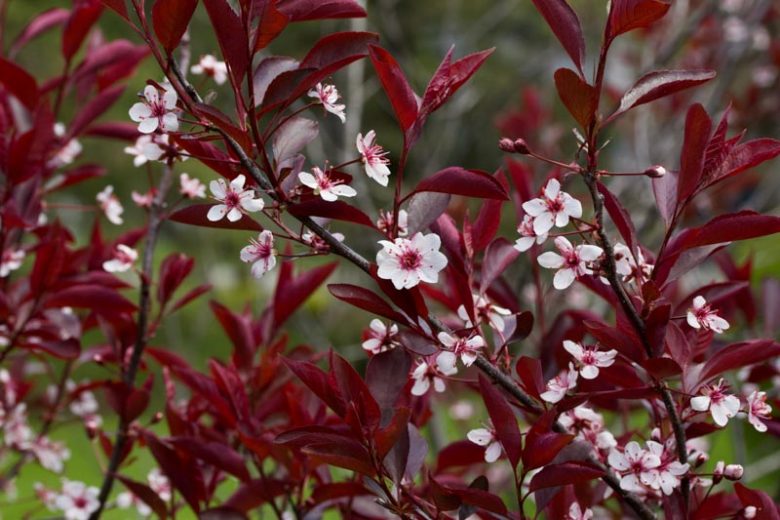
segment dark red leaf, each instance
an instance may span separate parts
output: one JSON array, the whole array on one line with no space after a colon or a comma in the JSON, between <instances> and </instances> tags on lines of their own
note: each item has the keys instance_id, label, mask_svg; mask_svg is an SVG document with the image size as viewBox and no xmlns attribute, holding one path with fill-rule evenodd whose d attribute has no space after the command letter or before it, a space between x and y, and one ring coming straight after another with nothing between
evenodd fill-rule
<instances>
[{"instance_id":1,"label":"dark red leaf","mask_svg":"<svg viewBox=\"0 0 780 520\"><path fill-rule=\"evenodd\" d=\"M637 256L636 249L637 244L636 233L634 225L629 214L618 199L608 189L605 185L599 182L597 185L599 191L604 199L604 205L610 217L627 246L635 257Z\"/></svg>"},{"instance_id":2,"label":"dark red leaf","mask_svg":"<svg viewBox=\"0 0 780 520\"><path fill-rule=\"evenodd\" d=\"M289 492L289 486L285 481L264 478L260 478L241 485L237 491L225 501L222 507L228 507L246 513L256 508L265 503L273 500L277 497Z\"/></svg>"},{"instance_id":3,"label":"dark red leaf","mask_svg":"<svg viewBox=\"0 0 780 520\"><path fill-rule=\"evenodd\" d=\"M675 360L664 357L654 358L648 359L640 363L641 366L656 379L661 380L676 376L683 372L682 368Z\"/></svg>"},{"instance_id":4,"label":"dark red leaf","mask_svg":"<svg viewBox=\"0 0 780 520\"><path fill-rule=\"evenodd\" d=\"M354 482L338 482L336 483L326 483L318 485L312 492L311 500L316 504L344 497L350 497L373 494L361 484Z\"/></svg>"},{"instance_id":5,"label":"dark red leaf","mask_svg":"<svg viewBox=\"0 0 780 520\"><path fill-rule=\"evenodd\" d=\"M647 27L663 17L671 6L671 2L667 0L611 0L609 15L606 32L607 41L610 41L619 35L637 28Z\"/></svg>"},{"instance_id":6,"label":"dark red leaf","mask_svg":"<svg viewBox=\"0 0 780 520\"><path fill-rule=\"evenodd\" d=\"M33 76L19 66L12 62L0 57L0 83L30 111L34 110L38 102L39 96L39 91L38 86Z\"/></svg>"},{"instance_id":7,"label":"dark red leaf","mask_svg":"<svg viewBox=\"0 0 780 520\"><path fill-rule=\"evenodd\" d=\"M241 364L250 363L255 350L256 344L252 334L251 321L247 316L235 313L223 305L213 300L209 302L210 307L223 329L230 339L234 347L234 355Z\"/></svg>"},{"instance_id":8,"label":"dark red leaf","mask_svg":"<svg viewBox=\"0 0 780 520\"><path fill-rule=\"evenodd\" d=\"M543 416L536 420L527 434L524 448L522 454L523 467L526 471L544 466L550 463L558 454L558 453L574 439L574 435L558 433L552 431L552 425L555 418L555 412L546 412Z\"/></svg>"},{"instance_id":9,"label":"dark red leaf","mask_svg":"<svg viewBox=\"0 0 780 520\"><path fill-rule=\"evenodd\" d=\"M103 4L111 9L118 14L123 18L129 22L129 18L125 0L101 0Z\"/></svg>"},{"instance_id":10,"label":"dark red leaf","mask_svg":"<svg viewBox=\"0 0 780 520\"><path fill-rule=\"evenodd\" d=\"M532 0L537 9L542 15L580 72L582 71L582 64L585 53L585 43L579 20L576 14L565 0Z\"/></svg>"},{"instance_id":11,"label":"dark red leaf","mask_svg":"<svg viewBox=\"0 0 780 520\"><path fill-rule=\"evenodd\" d=\"M307 68L322 69L337 63L368 55L369 51L369 46L378 42L379 38L376 33L350 31L348 32L339 32L327 35L316 42L300 63L300 68Z\"/></svg>"},{"instance_id":12,"label":"dark red leaf","mask_svg":"<svg viewBox=\"0 0 780 520\"><path fill-rule=\"evenodd\" d=\"M175 50L184 34L197 6L198 0L156 0L152 8L152 19L154 30L158 40L165 51L170 54Z\"/></svg>"},{"instance_id":13,"label":"dark red leaf","mask_svg":"<svg viewBox=\"0 0 780 520\"><path fill-rule=\"evenodd\" d=\"M241 85L244 76L250 64L248 35L246 29L239 16L233 9L227 0L203 0L206 9L213 26L224 59L227 63L235 85Z\"/></svg>"},{"instance_id":14,"label":"dark red leaf","mask_svg":"<svg viewBox=\"0 0 780 520\"><path fill-rule=\"evenodd\" d=\"M705 364L699 376L699 382L702 384L720 375L724 372L763 362L780 355L780 343L768 339L741 342L724 347L711 356Z\"/></svg>"},{"instance_id":15,"label":"dark red leaf","mask_svg":"<svg viewBox=\"0 0 780 520\"><path fill-rule=\"evenodd\" d=\"M124 91L125 86L115 86L103 91L91 100L79 110L68 128L68 133L65 139L66 141L81 134L92 122L103 114L117 101Z\"/></svg>"},{"instance_id":16,"label":"dark red leaf","mask_svg":"<svg viewBox=\"0 0 780 520\"><path fill-rule=\"evenodd\" d=\"M713 185L729 177L733 176L757 166L780 155L780 141L775 139L767 138L762 138L749 141L734 147L728 154L723 161L713 172L706 175L704 180L707 186Z\"/></svg>"},{"instance_id":17,"label":"dark red leaf","mask_svg":"<svg viewBox=\"0 0 780 520\"><path fill-rule=\"evenodd\" d=\"M297 276L279 277L273 303L274 315L274 323L276 328L280 327L298 307L303 304L316 289L331 275L338 265L337 261L307 271ZM293 264L289 264L291 269Z\"/></svg>"},{"instance_id":18,"label":"dark red leaf","mask_svg":"<svg viewBox=\"0 0 780 520\"><path fill-rule=\"evenodd\" d=\"M372 356L366 369L366 380L369 390L384 414L388 410L392 412L394 406L407 382L411 363L411 357L404 349L396 348Z\"/></svg>"},{"instance_id":19,"label":"dark red leaf","mask_svg":"<svg viewBox=\"0 0 780 520\"><path fill-rule=\"evenodd\" d=\"M337 414L342 417L345 415L347 406L344 399L335 385L335 382L330 379L327 374L311 363L302 361L295 361L290 359L284 358L284 363L300 380L304 384Z\"/></svg>"},{"instance_id":20,"label":"dark red leaf","mask_svg":"<svg viewBox=\"0 0 780 520\"><path fill-rule=\"evenodd\" d=\"M707 82L717 76L714 70L660 70L648 73L641 77L622 97L618 109L607 119L610 121L633 108Z\"/></svg>"},{"instance_id":21,"label":"dark red leaf","mask_svg":"<svg viewBox=\"0 0 780 520\"><path fill-rule=\"evenodd\" d=\"M121 475L116 476L132 494L149 506L156 515L163 520L167 519L167 508L165 503L156 492L151 489L148 485L135 481Z\"/></svg>"},{"instance_id":22,"label":"dark red leaf","mask_svg":"<svg viewBox=\"0 0 780 520\"><path fill-rule=\"evenodd\" d=\"M268 46L273 40L277 38L286 27L289 21L288 16L280 11L277 6L275 0L261 0L255 3L258 22L254 32L254 43L252 47L256 53Z\"/></svg>"},{"instance_id":23,"label":"dark red leaf","mask_svg":"<svg viewBox=\"0 0 780 520\"><path fill-rule=\"evenodd\" d=\"M218 442L211 442L198 438L192 437L184 438L180 437L171 439L170 442L176 447L184 450L197 458L238 478L243 481L247 481L251 478L244 462L244 457L226 445Z\"/></svg>"},{"instance_id":24,"label":"dark red leaf","mask_svg":"<svg viewBox=\"0 0 780 520\"><path fill-rule=\"evenodd\" d=\"M286 15L293 22L312 20L347 18L358 18L367 16L365 10L354 0L280 0L277 5L278 9Z\"/></svg>"},{"instance_id":25,"label":"dark red leaf","mask_svg":"<svg viewBox=\"0 0 780 520\"><path fill-rule=\"evenodd\" d=\"M318 217L351 222L365 226L375 228L374 222L361 210L341 200L330 202L318 198L307 201L289 205L288 210L292 215L302 217Z\"/></svg>"},{"instance_id":26,"label":"dark red leaf","mask_svg":"<svg viewBox=\"0 0 780 520\"><path fill-rule=\"evenodd\" d=\"M239 230L260 231L264 230L261 225L246 214L242 215L241 219L235 222L230 222L226 217L216 222L208 220L207 214L212 205L208 204L194 204L178 210L171 215L169 219L176 222L204 227Z\"/></svg>"},{"instance_id":27,"label":"dark red leaf","mask_svg":"<svg viewBox=\"0 0 780 520\"><path fill-rule=\"evenodd\" d=\"M496 431L496 435L513 467L516 467L521 458L522 438L515 415L512 409L503 394L493 386L487 378L480 374L479 379L480 390L490 418Z\"/></svg>"},{"instance_id":28,"label":"dark red leaf","mask_svg":"<svg viewBox=\"0 0 780 520\"><path fill-rule=\"evenodd\" d=\"M780 514L773 499L763 491L750 489L740 483L734 483L736 493L744 507L752 506L756 508L755 520L780 520Z\"/></svg>"},{"instance_id":29,"label":"dark red leaf","mask_svg":"<svg viewBox=\"0 0 780 520\"><path fill-rule=\"evenodd\" d=\"M402 131L406 132L415 122L419 109L416 97L399 65L389 52L382 48L373 45L369 47L369 55L385 92L390 101Z\"/></svg>"},{"instance_id":30,"label":"dark red leaf","mask_svg":"<svg viewBox=\"0 0 780 520\"><path fill-rule=\"evenodd\" d=\"M176 290L190 273L194 266L194 259L180 253L173 253L164 259L160 267L160 273L157 291L157 299L161 304L165 304L173 295Z\"/></svg>"},{"instance_id":31,"label":"dark red leaf","mask_svg":"<svg viewBox=\"0 0 780 520\"><path fill-rule=\"evenodd\" d=\"M182 496L196 513L200 511L200 501L205 495L205 488L202 473L192 457L186 456L179 450L174 450L160 440L150 432L144 431L144 438L159 466L170 480L173 486Z\"/></svg>"},{"instance_id":32,"label":"dark red leaf","mask_svg":"<svg viewBox=\"0 0 780 520\"><path fill-rule=\"evenodd\" d=\"M702 105L697 103L692 106L688 111L686 119L684 139L681 154L678 182L677 203L681 204L696 191L700 183L704 165L704 158L712 128L712 122Z\"/></svg>"},{"instance_id":33,"label":"dark red leaf","mask_svg":"<svg viewBox=\"0 0 780 520\"><path fill-rule=\"evenodd\" d=\"M100 16L103 10L103 6L100 0L82 0L76 3L67 22L63 30L62 41L62 53L65 60L69 62L81 46L89 31Z\"/></svg>"},{"instance_id":34,"label":"dark red leaf","mask_svg":"<svg viewBox=\"0 0 780 520\"><path fill-rule=\"evenodd\" d=\"M309 456L310 461L315 464L326 464L354 471L367 476L373 476L376 472L371 462L371 458L365 448L356 442L349 443L342 441L343 442L333 443L324 442L307 446L301 450Z\"/></svg>"},{"instance_id":35,"label":"dark red leaf","mask_svg":"<svg viewBox=\"0 0 780 520\"><path fill-rule=\"evenodd\" d=\"M505 238L499 237L489 244L485 252L481 267L480 292L484 293L496 279L500 277L507 268L517 257L521 253Z\"/></svg>"},{"instance_id":36,"label":"dark red leaf","mask_svg":"<svg viewBox=\"0 0 780 520\"><path fill-rule=\"evenodd\" d=\"M529 490L534 491L545 488L559 486L584 483L604 476L604 471L584 463L576 462L567 462L565 463L549 465L545 467L531 479Z\"/></svg>"},{"instance_id":37,"label":"dark red leaf","mask_svg":"<svg viewBox=\"0 0 780 520\"><path fill-rule=\"evenodd\" d=\"M48 297L46 301L46 307L59 307L68 306L89 309L99 314L122 314L136 312L137 306L114 290L94 285L77 285L60 290Z\"/></svg>"},{"instance_id":38,"label":"dark red leaf","mask_svg":"<svg viewBox=\"0 0 780 520\"><path fill-rule=\"evenodd\" d=\"M598 95L595 89L585 81L576 73L570 69L565 68L561 68L555 71L554 77L557 90L560 98L570 113L583 129L587 129L591 122L595 114L598 104Z\"/></svg>"},{"instance_id":39,"label":"dark red leaf","mask_svg":"<svg viewBox=\"0 0 780 520\"><path fill-rule=\"evenodd\" d=\"M405 318L391 307L385 300L375 293L365 288L349 284L329 284L327 287L329 291L334 297L371 313L402 323L406 322Z\"/></svg>"},{"instance_id":40,"label":"dark red leaf","mask_svg":"<svg viewBox=\"0 0 780 520\"><path fill-rule=\"evenodd\" d=\"M467 440L460 440L446 446L438 452L436 463L436 474L441 474L446 470L455 467L459 467L472 466L484 462L484 452L485 448L477 445Z\"/></svg>"},{"instance_id":41,"label":"dark red leaf","mask_svg":"<svg viewBox=\"0 0 780 520\"><path fill-rule=\"evenodd\" d=\"M520 356L516 364L515 369L520 379L525 390L536 399L540 399L540 395L545 389L544 377L540 361L536 359L526 356Z\"/></svg>"},{"instance_id":42,"label":"dark red leaf","mask_svg":"<svg viewBox=\"0 0 780 520\"><path fill-rule=\"evenodd\" d=\"M54 27L64 24L70 15L70 10L59 8L54 8L42 12L35 17L19 34L15 39L9 50L9 55L13 57L24 46L33 39Z\"/></svg>"},{"instance_id":43,"label":"dark red leaf","mask_svg":"<svg viewBox=\"0 0 780 520\"><path fill-rule=\"evenodd\" d=\"M238 168L239 162L233 159L227 154L215 146L207 142L182 136L173 136L175 143L182 148L192 157L197 159L214 171L227 179L234 179L238 174Z\"/></svg>"},{"instance_id":44,"label":"dark red leaf","mask_svg":"<svg viewBox=\"0 0 780 520\"><path fill-rule=\"evenodd\" d=\"M418 184L413 193L427 192L436 192L480 198L503 200L508 200L507 192L498 180L489 174L479 170L469 170L459 167L448 167L424 179Z\"/></svg>"},{"instance_id":45,"label":"dark red leaf","mask_svg":"<svg viewBox=\"0 0 780 520\"><path fill-rule=\"evenodd\" d=\"M759 237L774 234L780 232L780 217L769 215L764 215L748 210L716 217L700 227L687 229L680 233L673 241L673 246L670 250L681 251L704 246Z\"/></svg>"}]
</instances>

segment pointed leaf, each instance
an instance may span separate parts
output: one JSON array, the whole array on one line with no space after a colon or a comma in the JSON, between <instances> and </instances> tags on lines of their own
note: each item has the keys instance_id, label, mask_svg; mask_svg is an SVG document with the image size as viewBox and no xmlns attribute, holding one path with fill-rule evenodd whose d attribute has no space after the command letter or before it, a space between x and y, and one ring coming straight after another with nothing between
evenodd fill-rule
<instances>
[{"instance_id":1,"label":"pointed leaf","mask_svg":"<svg viewBox=\"0 0 780 520\"><path fill-rule=\"evenodd\" d=\"M576 73L570 69L564 68L556 70L554 77L557 90L560 98L570 113L583 129L587 129L595 114L598 103L598 96L594 88L586 82Z\"/></svg>"},{"instance_id":2,"label":"pointed leaf","mask_svg":"<svg viewBox=\"0 0 780 520\"><path fill-rule=\"evenodd\" d=\"M418 113L418 105L416 97L396 60L383 48L372 45L369 48L369 55L385 92L390 101L401 129L405 132L414 124Z\"/></svg>"},{"instance_id":3,"label":"pointed leaf","mask_svg":"<svg viewBox=\"0 0 780 520\"><path fill-rule=\"evenodd\" d=\"M159 42L169 55L175 50L184 34L197 6L198 0L156 0L152 8L152 19L154 30Z\"/></svg>"},{"instance_id":4,"label":"pointed leaf","mask_svg":"<svg viewBox=\"0 0 780 520\"><path fill-rule=\"evenodd\" d=\"M667 0L612 0L610 4L610 9L606 32L607 40L610 41L619 35L638 28L647 27L655 22L664 16L671 6L671 2Z\"/></svg>"},{"instance_id":5,"label":"pointed leaf","mask_svg":"<svg viewBox=\"0 0 780 520\"><path fill-rule=\"evenodd\" d=\"M633 108L673 94L702 84L713 79L716 75L715 71L709 70L660 70L648 73L643 76L623 95L618 108L607 120L610 121Z\"/></svg>"},{"instance_id":6,"label":"pointed leaf","mask_svg":"<svg viewBox=\"0 0 780 520\"><path fill-rule=\"evenodd\" d=\"M578 71L582 72L582 63L584 59L585 51L585 42L579 20L576 14L565 0L532 0L537 9L542 15L576 66Z\"/></svg>"}]
</instances>

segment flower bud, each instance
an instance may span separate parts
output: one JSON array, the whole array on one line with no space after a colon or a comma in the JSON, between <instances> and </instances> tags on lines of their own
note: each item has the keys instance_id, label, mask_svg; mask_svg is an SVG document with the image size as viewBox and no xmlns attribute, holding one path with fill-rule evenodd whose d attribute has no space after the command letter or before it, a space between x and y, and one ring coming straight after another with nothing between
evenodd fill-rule
<instances>
[{"instance_id":1,"label":"flower bud","mask_svg":"<svg viewBox=\"0 0 780 520\"><path fill-rule=\"evenodd\" d=\"M744 518L748 519L752 519L756 517L757 511L756 507L754 506L748 506L744 508L743 513Z\"/></svg>"},{"instance_id":2,"label":"flower bud","mask_svg":"<svg viewBox=\"0 0 780 520\"><path fill-rule=\"evenodd\" d=\"M713 471L713 484L717 484L721 481L724 476L725 468L725 462L721 460L717 462L715 467Z\"/></svg>"},{"instance_id":3,"label":"flower bud","mask_svg":"<svg viewBox=\"0 0 780 520\"><path fill-rule=\"evenodd\" d=\"M663 166L659 165L655 165L643 171L645 175L651 178L660 178L666 175L667 171Z\"/></svg>"},{"instance_id":4,"label":"flower bud","mask_svg":"<svg viewBox=\"0 0 780 520\"><path fill-rule=\"evenodd\" d=\"M725 467L725 469L723 473L726 478L730 480L735 481L741 479L744 473L744 470L742 466L738 464L730 464Z\"/></svg>"},{"instance_id":5,"label":"flower bud","mask_svg":"<svg viewBox=\"0 0 780 520\"><path fill-rule=\"evenodd\" d=\"M153 416L150 422L150 424L156 424L162 421L163 419L163 415L162 413L158 411Z\"/></svg>"},{"instance_id":6,"label":"flower bud","mask_svg":"<svg viewBox=\"0 0 780 520\"><path fill-rule=\"evenodd\" d=\"M515 153L514 142L509 138L504 137L499 140L498 146L501 151L508 153Z\"/></svg>"},{"instance_id":7,"label":"flower bud","mask_svg":"<svg viewBox=\"0 0 780 520\"><path fill-rule=\"evenodd\" d=\"M518 138L513 143L515 152L522 155L526 155L530 154L530 150L527 144L524 139Z\"/></svg>"}]
</instances>

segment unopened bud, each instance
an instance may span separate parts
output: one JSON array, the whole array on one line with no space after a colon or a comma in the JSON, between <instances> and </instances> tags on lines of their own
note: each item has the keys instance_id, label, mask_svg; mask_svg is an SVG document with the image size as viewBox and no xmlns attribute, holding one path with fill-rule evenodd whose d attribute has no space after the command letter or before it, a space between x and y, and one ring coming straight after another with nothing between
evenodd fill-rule
<instances>
[{"instance_id":1,"label":"unopened bud","mask_svg":"<svg viewBox=\"0 0 780 520\"><path fill-rule=\"evenodd\" d=\"M526 155L530 154L530 150L527 144L524 139L518 138L513 142L515 152L522 155Z\"/></svg>"},{"instance_id":2,"label":"unopened bud","mask_svg":"<svg viewBox=\"0 0 780 520\"><path fill-rule=\"evenodd\" d=\"M659 165L655 165L645 170L644 173L647 176L651 178L660 178L666 175L667 171L664 167Z\"/></svg>"},{"instance_id":3,"label":"unopened bud","mask_svg":"<svg viewBox=\"0 0 780 520\"><path fill-rule=\"evenodd\" d=\"M713 471L713 484L717 484L721 481L724 476L726 466L723 460L717 462Z\"/></svg>"},{"instance_id":4,"label":"unopened bud","mask_svg":"<svg viewBox=\"0 0 780 520\"><path fill-rule=\"evenodd\" d=\"M153 416L151 420L151 424L156 424L162 421L164 415L160 412L156 412Z\"/></svg>"},{"instance_id":5,"label":"unopened bud","mask_svg":"<svg viewBox=\"0 0 780 520\"><path fill-rule=\"evenodd\" d=\"M754 506L748 506L744 508L743 513L744 518L748 519L752 519L756 517L757 512L757 508Z\"/></svg>"},{"instance_id":6,"label":"unopened bud","mask_svg":"<svg viewBox=\"0 0 780 520\"><path fill-rule=\"evenodd\" d=\"M744 467L738 464L730 464L725 467L724 476L728 479L734 481L741 479L744 473Z\"/></svg>"},{"instance_id":7,"label":"unopened bud","mask_svg":"<svg viewBox=\"0 0 780 520\"><path fill-rule=\"evenodd\" d=\"M506 153L515 153L514 142L509 138L504 137L499 140L498 146L500 150Z\"/></svg>"}]
</instances>

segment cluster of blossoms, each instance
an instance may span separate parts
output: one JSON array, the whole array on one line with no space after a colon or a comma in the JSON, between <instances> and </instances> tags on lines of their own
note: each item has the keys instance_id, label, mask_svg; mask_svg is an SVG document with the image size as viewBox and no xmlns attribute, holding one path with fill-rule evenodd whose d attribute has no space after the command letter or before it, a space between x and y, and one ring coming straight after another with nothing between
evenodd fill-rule
<instances>
[{"instance_id":1,"label":"cluster of blossoms","mask_svg":"<svg viewBox=\"0 0 780 520\"><path fill-rule=\"evenodd\" d=\"M362 348L366 351L372 354L377 354L394 348L398 346L397 337L400 328L395 324L387 325L379 319L373 319L370 323L368 331L362 344Z\"/></svg>"},{"instance_id":2,"label":"cluster of blossoms","mask_svg":"<svg viewBox=\"0 0 780 520\"><path fill-rule=\"evenodd\" d=\"M579 375L588 380L596 379L600 373L600 369L609 367L613 365L617 354L617 350L599 351L597 345L584 345L566 339L563 343L564 349L571 355L574 361L569 363L568 368L549 381L546 387L546 391L541 394L541 398L547 402L553 404L562 400L568 391L574 389Z\"/></svg>"},{"instance_id":3,"label":"cluster of blossoms","mask_svg":"<svg viewBox=\"0 0 780 520\"><path fill-rule=\"evenodd\" d=\"M61 513L65 520L87 520L93 512L99 508L99 489L93 486L89 486L82 482L63 479L61 489L57 491L45 488L40 484L35 485L36 494L49 511Z\"/></svg>"},{"instance_id":4,"label":"cluster of blossoms","mask_svg":"<svg viewBox=\"0 0 780 520\"><path fill-rule=\"evenodd\" d=\"M628 442L623 450L613 449L608 456L608 462L611 468L621 475L620 485L622 489L642 495L656 495L660 492L669 496L676 488L680 486L681 478L686 475L689 469L689 463L683 464L677 460L672 438L664 444L651 440L646 442L646 449L641 448L640 444L635 441Z\"/></svg>"},{"instance_id":5,"label":"cluster of blossoms","mask_svg":"<svg viewBox=\"0 0 780 520\"><path fill-rule=\"evenodd\" d=\"M568 432L574 434L577 438L586 442L596 448L598 454L603 458L605 453L607 453L617 446L617 442L612 433L605 429L603 416L592 409L583 405L580 405L573 409L565 412L559 416L558 423Z\"/></svg>"},{"instance_id":6,"label":"cluster of blossoms","mask_svg":"<svg viewBox=\"0 0 780 520\"><path fill-rule=\"evenodd\" d=\"M728 385L721 378L717 383L706 385L699 389L698 394L690 399L690 406L693 411L704 413L709 412L717 426L723 427L742 410L742 403L738 397L728 393ZM766 402L767 394L757 390L750 393L746 399L745 410L749 422L758 432L765 432L767 428L763 421L771 418L772 407Z\"/></svg>"}]
</instances>

